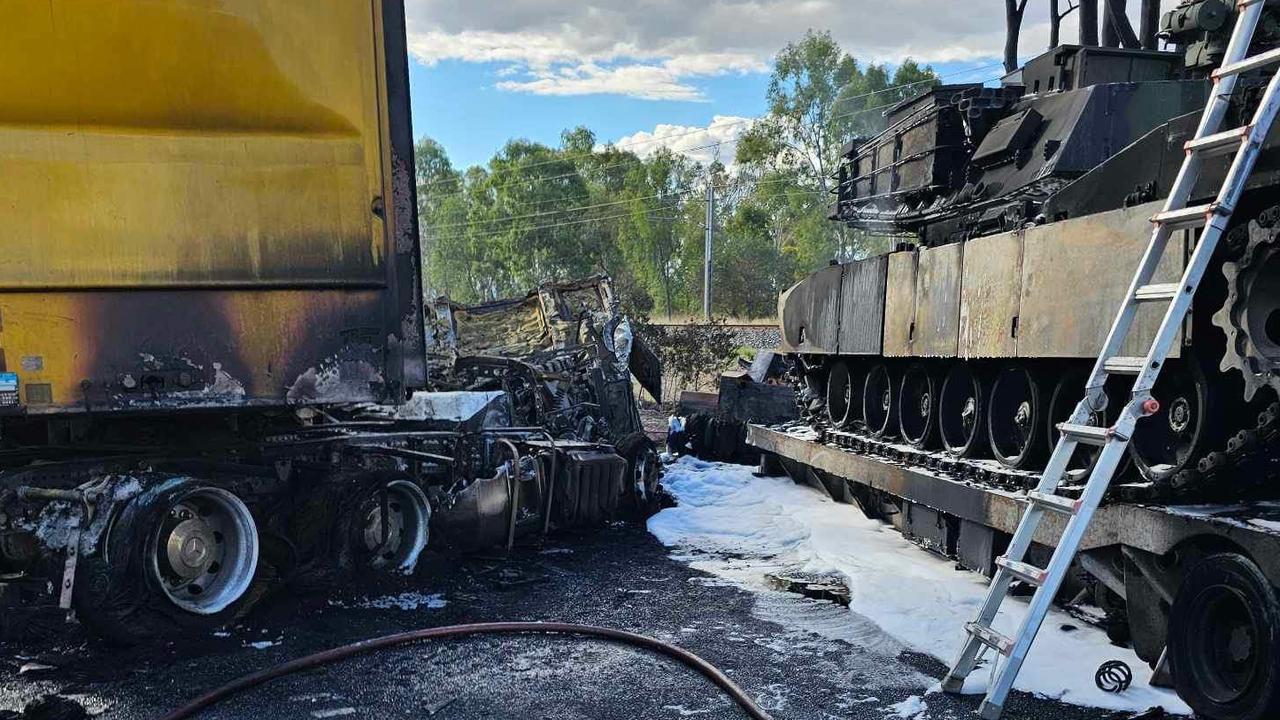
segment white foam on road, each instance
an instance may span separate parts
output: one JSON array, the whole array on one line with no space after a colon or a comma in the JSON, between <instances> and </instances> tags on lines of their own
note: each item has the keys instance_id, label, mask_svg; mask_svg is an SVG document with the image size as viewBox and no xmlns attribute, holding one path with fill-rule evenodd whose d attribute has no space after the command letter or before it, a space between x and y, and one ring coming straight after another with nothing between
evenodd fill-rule
<instances>
[{"instance_id":1,"label":"white foam on road","mask_svg":"<svg viewBox=\"0 0 1280 720\"><path fill-rule=\"evenodd\" d=\"M888 525L866 518L856 506L835 503L824 493L783 478L755 478L751 467L705 462L686 457L667 467L664 483L680 503L652 517L647 527L657 538L692 565L755 589L765 588L764 574L781 566L812 573L838 573L848 582L851 598L849 609L907 646L949 664L964 638L963 625L974 618L986 592L987 580L979 574L955 569L954 563L921 550ZM1132 651L1111 645L1104 632L1055 609L1047 618L1014 686L1018 689L1073 704L1117 710L1142 710L1158 705L1170 712L1190 715L1190 709L1171 691L1146 685L1150 670ZM1097 689L1092 677L1100 664L1110 659L1122 659L1136 672L1133 686L1119 695ZM1006 635L1013 635L1026 601L1014 597L1001 612L994 626ZM984 693L989 675L985 666L970 674L964 692Z\"/></svg>"}]
</instances>

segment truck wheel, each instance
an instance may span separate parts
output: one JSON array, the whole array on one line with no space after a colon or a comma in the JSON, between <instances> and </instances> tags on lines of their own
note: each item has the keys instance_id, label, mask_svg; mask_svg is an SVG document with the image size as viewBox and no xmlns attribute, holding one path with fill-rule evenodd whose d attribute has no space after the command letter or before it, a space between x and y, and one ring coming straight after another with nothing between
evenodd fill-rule
<instances>
[{"instance_id":1,"label":"truck wheel","mask_svg":"<svg viewBox=\"0 0 1280 720\"><path fill-rule=\"evenodd\" d=\"M209 631L241 615L261 593L249 592L258 570L259 538L255 521L246 505L231 492L184 478L158 484L129 501L117 514L95 552L81 557L74 589L73 603L80 619L94 633L112 642L131 644L172 637L176 634Z\"/></svg>"},{"instance_id":2,"label":"truck wheel","mask_svg":"<svg viewBox=\"0 0 1280 720\"><path fill-rule=\"evenodd\" d=\"M624 491L624 502L641 518L646 518L661 508L660 466L655 444L643 433L633 433L620 440L615 447L616 452L627 460L629 482Z\"/></svg>"},{"instance_id":3,"label":"truck wheel","mask_svg":"<svg viewBox=\"0 0 1280 720\"><path fill-rule=\"evenodd\" d=\"M1250 559L1235 553L1210 555L1191 568L1181 583L1171 609L1168 640L1169 659L1177 692L1200 716L1217 720L1261 720L1280 716L1280 606L1276 592L1261 570Z\"/></svg>"},{"instance_id":4,"label":"truck wheel","mask_svg":"<svg viewBox=\"0 0 1280 720\"><path fill-rule=\"evenodd\" d=\"M428 498L419 486L398 472L373 472L364 477L339 513L336 530L338 567L347 575L410 574L416 566L419 556L428 544L431 509Z\"/></svg>"},{"instance_id":5,"label":"truck wheel","mask_svg":"<svg viewBox=\"0 0 1280 720\"><path fill-rule=\"evenodd\" d=\"M1037 378L1025 367L1016 366L1003 369L997 376L992 387L987 416L990 444L995 458L1003 464L1014 469L1029 470L1037 466L1044 450L1043 416L1045 412L1043 392Z\"/></svg>"},{"instance_id":6,"label":"truck wheel","mask_svg":"<svg viewBox=\"0 0 1280 720\"><path fill-rule=\"evenodd\" d=\"M867 374L862 395L863 417L869 432L876 437L891 437L897 429L897 400L893 375L885 364L877 364L871 368Z\"/></svg>"},{"instance_id":7,"label":"truck wheel","mask_svg":"<svg viewBox=\"0 0 1280 720\"><path fill-rule=\"evenodd\" d=\"M925 364L913 364L905 373L902 380L898 405L899 415L899 425L903 439L914 447L931 450L935 444L938 424L937 417L939 388L940 382L936 375Z\"/></svg>"},{"instance_id":8,"label":"truck wheel","mask_svg":"<svg viewBox=\"0 0 1280 720\"><path fill-rule=\"evenodd\" d=\"M938 418L940 434L945 448L961 457L978 457L985 449L985 415L986 389L981 380L968 363L960 362L952 366L942 384L938 406Z\"/></svg>"}]
</instances>

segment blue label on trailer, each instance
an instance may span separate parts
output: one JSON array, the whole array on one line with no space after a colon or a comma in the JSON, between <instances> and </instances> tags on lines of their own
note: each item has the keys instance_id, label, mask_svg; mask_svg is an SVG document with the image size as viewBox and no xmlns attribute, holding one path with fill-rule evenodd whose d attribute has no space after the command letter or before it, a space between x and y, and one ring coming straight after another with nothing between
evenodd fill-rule
<instances>
[{"instance_id":1,"label":"blue label on trailer","mask_svg":"<svg viewBox=\"0 0 1280 720\"><path fill-rule=\"evenodd\" d=\"M0 373L0 392L16 392L19 384L19 376L15 373Z\"/></svg>"}]
</instances>

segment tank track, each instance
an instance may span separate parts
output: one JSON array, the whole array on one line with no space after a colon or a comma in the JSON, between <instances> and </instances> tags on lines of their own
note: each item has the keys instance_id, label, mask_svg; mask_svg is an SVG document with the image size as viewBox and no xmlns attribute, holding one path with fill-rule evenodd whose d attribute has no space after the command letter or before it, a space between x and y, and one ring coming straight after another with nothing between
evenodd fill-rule
<instances>
[{"instance_id":1,"label":"tank track","mask_svg":"<svg viewBox=\"0 0 1280 720\"><path fill-rule=\"evenodd\" d=\"M1280 402L1274 402L1258 413L1253 424L1234 433L1221 450L1213 451L1200 460L1196 468L1185 470L1164 481L1151 481L1141 478L1122 478L1111 486L1107 499L1122 502L1155 502L1240 499L1263 487L1268 480L1280 474ZM863 432L833 428L811 417L805 424L818 431L818 441L847 451L938 474L949 479L1017 492L1033 488L1039 482L1040 472L1009 469L995 460L962 458L943 450L923 450L892 439L877 438ZM1084 485L1066 484L1059 491L1066 496L1077 495Z\"/></svg>"}]
</instances>

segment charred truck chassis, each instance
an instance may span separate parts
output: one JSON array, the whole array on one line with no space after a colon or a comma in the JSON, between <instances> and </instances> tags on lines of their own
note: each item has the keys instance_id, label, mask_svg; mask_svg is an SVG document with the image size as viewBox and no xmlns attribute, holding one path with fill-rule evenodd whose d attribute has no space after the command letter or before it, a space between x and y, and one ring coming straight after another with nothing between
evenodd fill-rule
<instances>
[{"instance_id":1,"label":"charred truck chassis","mask_svg":"<svg viewBox=\"0 0 1280 720\"><path fill-rule=\"evenodd\" d=\"M70 610L95 634L128 643L223 625L273 591L327 591L337 580L411 571L427 542L460 547L503 545L559 527L593 526L656 504L658 467L651 443L641 438L627 370L630 337L617 313L603 312L608 335L551 356L460 357L458 367L431 366L442 341L423 314L403 0L234 0L226 3L117 1L13 7L14 41L0 48L9 81L0 86L0 193L12 201L0 206L0 636L40 632L50 611ZM600 278L550 294L600 293ZM76 57L50 63L48 47L80 47Z\"/></svg>"},{"instance_id":2,"label":"charred truck chassis","mask_svg":"<svg viewBox=\"0 0 1280 720\"><path fill-rule=\"evenodd\" d=\"M752 427L750 441L784 459L790 473L874 510L886 500L904 512L906 530L988 572L991 550L1020 518L1016 496L1034 481L1056 439L1056 425L1071 412L1150 236L1149 220L1168 191L1203 103L1207 82L1233 21L1230 2L1185 0L1162 19L1162 35L1178 52L1063 46L1033 60L999 87L941 86L890 109L885 133L846 146L832 219L861 229L912 234L919 240L890 254L824 268L790 289L779 299L783 349L790 356L802 415L820 434L818 444ZM1084 546L1078 567L1120 634L1131 638L1140 656L1159 668L1197 712L1208 718L1261 720L1280 714L1280 566L1271 501L1280 497L1280 245L1280 137L1271 133L1254 173L1153 394L1160 412L1141 420L1129 447L1130 467L1121 470ZM1176 281L1198 236L1191 230L1170 241L1156 283ZM1266 69L1243 78L1232 127L1245 124L1268 78ZM1126 355L1143 355L1160 319L1151 305L1139 310ZM1192 202L1209 202L1221 182L1230 157L1209 158ZM1280 8L1269 2L1256 51L1280 44ZM1088 470L1094 455L1082 449L1069 468L1064 494ZM1229 503L1197 510L1171 502Z\"/></svg>"}]
</instances>

